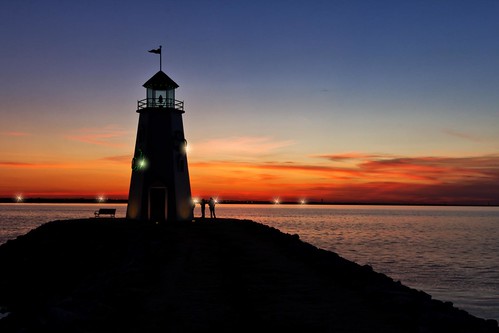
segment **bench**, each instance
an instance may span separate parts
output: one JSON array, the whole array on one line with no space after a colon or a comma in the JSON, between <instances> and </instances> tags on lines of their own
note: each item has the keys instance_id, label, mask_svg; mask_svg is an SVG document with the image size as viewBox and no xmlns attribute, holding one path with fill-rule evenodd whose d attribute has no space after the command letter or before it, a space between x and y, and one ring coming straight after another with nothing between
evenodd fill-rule
<instances>
[{"instance_id":1,"label":"bench","mask_svg":"<svg viewBox=\"0 0 499 333\"><path fill-rule=\"evenodd\" d=\"M101 217L99 216L101 215L111 215L109 216L113 218L115 217L116 209L104 208L102 208L97 211L94 212L95 218Z\"/></svg>"}]
</instances>

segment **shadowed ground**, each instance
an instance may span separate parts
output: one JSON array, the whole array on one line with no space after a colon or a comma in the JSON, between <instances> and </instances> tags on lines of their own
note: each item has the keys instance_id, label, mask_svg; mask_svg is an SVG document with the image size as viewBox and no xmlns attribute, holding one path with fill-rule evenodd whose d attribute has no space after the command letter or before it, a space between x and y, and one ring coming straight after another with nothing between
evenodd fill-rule
<instances>
[{"instance_id":1,"label":"shadowed ground","mask_svg":"<svg viewBox=\"0 0 499 333\"><path fill-rule=\"evenodd\" d=\"M381 274L343 259L334 253L318 249L299 240L298 236L284 234L273 228L249 221L221 219L178 225L163 226L137 223L120 219L89 219L51 222L0 247L0 305L11 313L0 322L1 332L224 332L274 331L279 332L499 332L497 322L479 319L455 308L451 304L433 300L429 295L406 287Z\"/></svg>"}]
</instances>

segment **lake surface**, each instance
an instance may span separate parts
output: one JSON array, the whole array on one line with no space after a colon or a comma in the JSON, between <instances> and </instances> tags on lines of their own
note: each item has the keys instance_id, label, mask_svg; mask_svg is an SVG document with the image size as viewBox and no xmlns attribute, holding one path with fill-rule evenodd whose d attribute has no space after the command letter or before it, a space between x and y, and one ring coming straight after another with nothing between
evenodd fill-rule
<instances>
[{"instance_id":1,"label":"lake surface","mask_svg":"<svg viewBox=\"0 0 499 333\"><path fill-rule=\"evenodd\" d=\"M228 205L218 204L217 217L249 219L269 225L289 234L299 234L301 239L323 249L333 251L345 258L363 265L369 263L376 271L384 273L408 286L425 291L437 299L453 302L457 306L479 317L499 320L499 207L435 207L391 206L326 206L304 205ZM126 204L0 204L0 244L21 235L46 222L54 220L93 217L93 212L99 208L117 208L117 217L126 217ZM196 217L200 215L200 209L197 205L195 212Z\"/></svg>"}]
</instances>

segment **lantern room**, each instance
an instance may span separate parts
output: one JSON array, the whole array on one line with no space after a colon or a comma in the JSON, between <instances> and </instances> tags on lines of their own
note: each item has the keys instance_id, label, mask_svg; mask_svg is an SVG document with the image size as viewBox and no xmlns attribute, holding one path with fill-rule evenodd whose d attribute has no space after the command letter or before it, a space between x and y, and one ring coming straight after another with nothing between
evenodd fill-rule
<instances>
[{"instance_id":1,"label":"lantern room","mask_svg":"<svg viewBox=\"0 0 499 333\"><path fill-rule=\"evenodd\" d=\"M143 85L146 89L146 99L138 101L138 113L141 109L150 108L171 108L183 111L183 101L177 101L175 98L175 89L179 87L167 74L160 70Z\"/></svg>"}]
</instances>

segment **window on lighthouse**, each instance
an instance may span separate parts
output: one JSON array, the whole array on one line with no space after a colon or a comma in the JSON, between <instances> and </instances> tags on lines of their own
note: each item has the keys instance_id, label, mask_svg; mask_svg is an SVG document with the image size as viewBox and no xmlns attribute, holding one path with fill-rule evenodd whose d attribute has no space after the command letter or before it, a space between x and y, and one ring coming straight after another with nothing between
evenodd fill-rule
<instances>
[{"instance_id":1,"label":"window on lighthouse","mask_svg":"<svg viewBox=\"0 0 499 333\"><path fill-rule=\"evenodd\" d=\"M167 91L165 90L159 90L147 89L147 103L149 107L165 107L166 105L167 97L166 99Z\"/></svg>"},{"instance_id":2,"label":"window on lighthouse","mask_svg":"<svg viewBox=\"0 0 499 333\"><path fill-rule=\"evenodd\" d=\"M153 92L155 92L155 103L157 107L165 107L167 103L167 96L166 98L167 91L165 90L158 90Z\"/></svg>"},{"instance_id":3,"label":"window on lighthouse","mask_svg":"<svg viewBox=\"0 0 499 333\"><path fill-rule=\"evenodd\" d=\"M166 91L166 96L165 94L166 99L167 107L174 107L175 102L175 98L174 89L171 89Z\"/></svg>"}]
</instances>

